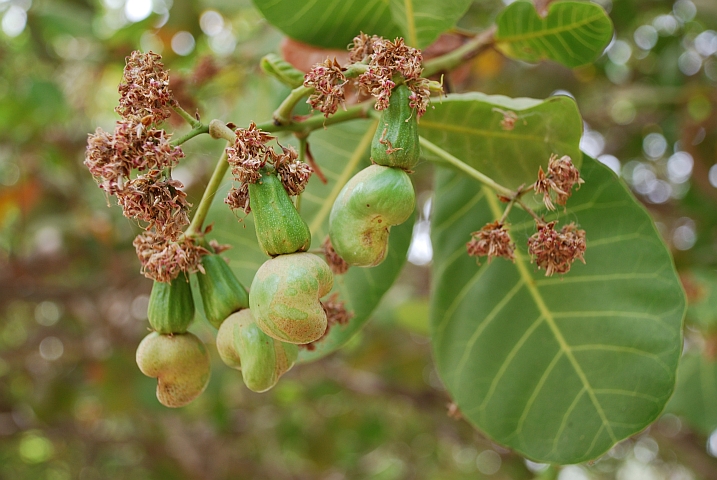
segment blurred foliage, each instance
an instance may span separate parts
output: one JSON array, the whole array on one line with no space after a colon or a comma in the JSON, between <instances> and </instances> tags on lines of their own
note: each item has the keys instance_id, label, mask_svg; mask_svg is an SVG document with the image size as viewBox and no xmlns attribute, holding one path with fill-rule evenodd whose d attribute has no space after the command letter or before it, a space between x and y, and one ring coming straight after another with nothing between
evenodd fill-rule
<instances>
[{"instance_id":1,"label":"blurred foliage","mask_svg":"<svg viewBox=\"0 0 717 480\"><path fill-rule=\"evenodd\" d=\"M151 282L141 277L130 239L139 229L108 204L82 165L86 136L98 126L111 129L124 57L136 48L161 52L171 73L173 90L186 110L237 122L264 121L288 90L259 73L259 58L278 49L282 36L265 22L248 0L221 2L217 0L1 0L0 45L0 479L270 478L323 479L362 478L394 479L527 478L717 478L717 435L668 413L645 432L622 443L594 464L545 470L489 442L465 422L447 415L449 400L433 368L426 333L428 278L426 265L408 265L366 329L342 351L319 362L294 368L270 393L255 395L242 386L239 373L223 366L213 351L213 376L206 394L180 411L163 408L154 398L154 380L142 376L134 363L134 350L147 329L145 314ZM575 97L587 125L581 148L618 171L651 212L684 273L698 265L709 273L699 276L706 292L717 290L717 166L717 4L712 0L602 0L618 32L607 52L595 64L573 70L551 63L532 65L507 60L491 49L445 79L450 90L544 98L558 90ZM187 145L187 160L174 174L188 186L189 200L196 204L221 146L205 138ZM459 34L489 26L503 6L502 1L475 1L460 23ZM695 355L708 355L714 342L696 303L685 349ZM431 168L419 166L416 181L430 212ZM210 345L214 331L202 322L193 330ZM172 127L185 132L179 119L171 118ZM415 232L427 226L419 220Z\"/></svg>"}]
</instances>

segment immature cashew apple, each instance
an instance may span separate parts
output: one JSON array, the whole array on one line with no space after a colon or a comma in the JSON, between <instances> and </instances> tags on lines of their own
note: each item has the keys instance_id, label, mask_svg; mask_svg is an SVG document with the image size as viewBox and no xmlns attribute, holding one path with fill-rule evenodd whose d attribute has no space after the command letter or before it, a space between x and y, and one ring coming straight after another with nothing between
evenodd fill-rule
<instances>
[{"instance_id":1,"label":"immature cashew apple","mask_svg":"<svg viewBox=\"0 0 717 480\"><path fill-rule=\"evenodd\" d=\"M249 184L249 192L251 205L254 218L257 238L261 248L269 256L274 256L308 250L311 242L311 234L308 226L298 213L281 182L277 176L266 172L262 172L262 177L257 183Z\"/></svg>"},{"instance_id":2,"label":"immature cashew apple","mask_svg":"<svg viewBox=\"0 0 717 480\"><path fill-rule=\"evenodd\" d=\"M195 307L189 280L181 274L169 283L155 281L150 296L147 315L152 329L161 334L180 333L185 333L194 318Z\"/></svg>"},{"instance_id":3,"label":"immature cashew apple","mask_svg":"<svg viewBox=\"0 0 717 480\"><path fill-rule=\"evenodd\" d=\"M227 263L219 255L212 254L202 257L202 263L205 273L197 272L197 277L206 318L215 328L219 328L223 321L231 314L249 306L248 294L246 290L236 277Z\"/></svg>"},{"instance_id":4,"label":"immature cashew apple","mask_svg":"<svg viewBox=\"0 0 717 480\"><path fill-rule=\"evenodd\" d=\"M390 227L401 224L412 215L415 205L415 193L409 177L403 169L372 165L359 172L347 182L334 202L329 219L329 235L334 249L349 265L370 267L378 265L385 259L388 249L388 239Z\"/></svg>"},{"instance_id":5,"label":"immature cashew apple","mask_svg":"<svg viewBox=\"0 0 717 480\"><path fill-rule=\"evenodd\" d=\"M222 324L217 335L217 350L225 364L242 372L243 380L249 389L256 392L263 392L272 388L283 374L293 367L298 355L298 347L294 344L281 342L268 336L257 326L249 309L244 309L229 316Z\"/></svg>"},{"instance_id":6,"label":"immature cashew apple","mask_svg":"<svg viewBox=\"0 0 717 480\"><path fill-rule=\"evenodd\" d=\"M136 353L136 360L141 372L150 377L157 378L158 382L156 392L158 400L167 407L181 407L191 402L204 391L209 381L210 375L210 362L208 353L204 345L197 337L190 333L167 335L152 332L141 341Z\"/></svg>"},{"instance_id":7,"label":"immature cashew apple","mask_svg":"<svg viewBox=\"0 0 717 480\"><path fill-rule=\"evenodd\" d=\"M410 100L411 90L403 84L396 87L391 94L388 108L383 110L371 146L371 158L376 164L410 170L415 166L419 159L420 155L417 114L410 106Z\"/></svg>"},{"instance_id":8,"label":"immature cashew apple","mask_svg":"<svg viewBox=\"0 0 717 480\"><path fill-rule=\"evenodd\" d=\"M275 257L265 262L256 273L250 289L249 300L252 313L259 328L269 336L281 341L298 344L310 343L322 337L327 327L327 318L319 299L331 291L333 284L333 274L324 260L310 253L297 253Z\"/></svg>"}]
</instances>

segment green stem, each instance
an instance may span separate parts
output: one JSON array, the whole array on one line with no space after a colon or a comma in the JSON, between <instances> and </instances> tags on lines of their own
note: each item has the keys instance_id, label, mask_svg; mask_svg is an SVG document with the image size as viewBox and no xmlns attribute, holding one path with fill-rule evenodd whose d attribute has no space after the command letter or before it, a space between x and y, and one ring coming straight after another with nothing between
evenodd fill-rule
<instances>
[{"instance_id":1,"label":"green stem","mask_svg":"<svg viewBox=\"0 0 717 480\"><path fill-rule=\"evenodd\" d=\"M184 234L186 238L193 236L202 231L203 224L213 200L229 167L227 160L226 148L225 148L213 172L190 224Z\"/></svg>"},{"instance_id":2,"label":"green stem","mask_svg":"<svg viewBox=\"0 0 717 480\"><path fill-rule=\"evenodd\" d=\"M302 85L292 90L276 110L273 114L274 123L280 126L284 126L292 123L292 113L297 103L305 97L311 95L314 91L314 87L306 87ZM365 72L369 67L365 64L359 63L350 65L343 73L346 78L354 78Z\"/></svg>"},{"instance_id":3,"label":"green stem","mask_svg":"<svg viewBox=\"0 0 717 480\"><path fill-rule=\"evenodd\" d=\"M194 137L209 132L209 126L199 123L198 125L184 135L175 139L170 142L172 146L177 146L182 144Z\"/></svg>"},{"instance_id":4,"label":"green stem","mask_svg":"<svg viewBox=\"0 0 717 480\"><path fill-rule=\"evenodd\" d=\"M291 117L293 110L298 102L305 97L313 93L315 88L311 87L306 87L302 85L292 90L288 96L284 100L273 114L274 122L278 125L283 125L291 123Z\"/></svg>"},{"instance_id":5,"label":"green stem","mask_svg":"<svg viewBox=\"0 0 717 480\"><path fill-rule=\"evenodd\" d=\"M442 160L458 169L469 176L489 187L499 194L510 198L515 193L508 188L499 184L486 175L475 169L451 154L429 141L423 137L418 137L421 147L437 156Z\"/></svg>"},{"instance_id":6,"label":"green stem","mask_svg":"<svg viewBox=\"0 0 717 480\"><path fill-rule=\"evenodd\" d=\"M516 198L515 202L528 213L529 213L536 223L540 224L544 223L543 219L538 216L534 211L523 202L521 200L517 199Z\"/></svg>"},{"instance_id":7,"label":"green stem","mask_svg":"<svg viewBox=\"0 0 717 480\"><path fill-rule=\"evenodd\" d=\"M439 57L426 61L424 65L423 76L427 77L437 73L451 70L468 60L476 56L494 44L495 40L496 27L494 26L477 35L460 47Z\"/></svg>"},{"instance_id":8,"label":"green stem","mask_svg":"<svg viewBox=\"0 0 717 480\"><path fill-rule=\"evenodd\" d=\"M200 121L193 116L187 112L177 103L176 103L171 106L175 112L185 120L194 128L196 128L202 125Z\"/></svg>"},{"instance_id":9,"label":"green stem","mask_svg":"<svg viewBox=\"0 0 717 480\"><path fill-rule=\"evenodd\" d=\"M373 99L348 108L345 110L340 110L333 115L327 118L320 114L314 115L302 121L283 125L276 125L273 121L257 124L257 128L269 132L291 131L303 134L307 134L315 130L354 119L367 118L374 103Z\"/></svg>"}]
</instances>

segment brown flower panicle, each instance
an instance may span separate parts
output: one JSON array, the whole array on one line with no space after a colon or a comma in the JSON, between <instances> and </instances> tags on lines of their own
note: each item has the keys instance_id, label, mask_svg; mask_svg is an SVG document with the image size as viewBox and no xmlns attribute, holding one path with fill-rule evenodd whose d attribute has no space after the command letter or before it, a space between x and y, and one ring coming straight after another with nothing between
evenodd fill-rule
<instances>
[{"instance_id":1,"label":"brown flower panicle","mask_svg":"<svg viewBox=\"0 0 717 480\"><path fill-rule=\"evenodd\" d=\"M137 120L144 119L148 123L158 123L168 118L171 113L169 106L173 101L172 93L169 87L169 75L161 61L161 56L153 52L143 53L135 50L126 60L123 79L118 88L120 94L119 105L114 110L125 119L132 119Z\"/></svg>"},{"instance_id":2,"label":"brown flower panicle","mask_svg":"<svg viewBox=\"0 0 717 480\"><path fill-rule=\"evenodd\" d=\"M382 37L376 36L377 35L370 36L362 32L354 38L352 42L348 47L349 51L349 58L352 63L364 62L374 51L373 44L378 41L383 41Z\"/></svg>"},{"instance_id":3,"label":"brown flower panicle","mask_svg":"<svg viewBox=\"0 0 717 480\"><path fill-rule=\"evenodd\" d=\"M171 145L170 140L171 136L162 130L150 128L133 120L123 120L116 123L115 130L111 135L100 128L88 136L88 143L84 163L95 178L99 185L107 194L114 195L123 188L129 180L132 171L159 170L176 166L184 154L180 147Z\"/></svg>"},{"instance_id":4,"label":"brown flower panicle","mask_svg":"<svg viewBox=\"0 0 717 480\"><path fill-rule=\"evenodd\" d=\"M316 344L325 338L328 334L331 328L335 325L345 325L354 317L354 313L346 310L344 302L339 300L339 295L337 291L329 297L326 301L321 302L321 304L327 317L327 327L322 337L315 341L307 344L298 345L310 351L315 350Z\"/></svg>"},{"instance_id":5,"label":"brown flower panicle","mask_svg":"<svg viewBox=\"0 0 717 480\"><path fill-rule=\"evenodd\" d=\"M515 247L504 224L499 221L486 224L481 230L472 233L472 238L466 245L467 251L469 256L477 257L488 256L488 263L495 257L502 257L514 261L514 251Z\"/></svg>"},{"instance_id":6,"label":"brown flower panicle","mask_svg":"<svg viewBox=\"0 0 717 480\"><path fill-rule=\"evenodd\" d=\"M335 275L340 275L346 273L350 266L335 250L333 247L329 236L328 235L322 245L323 252L327 263Z\"/></svg>"},{"instance_id":7,"label":"brown flower panicle","mask_svg":"<svg viewBox=\"0 0 717 480\"><path fill-rule=\"evenodd\" d=\"M546 271L546 276L551 276L555 273L565 274L569 271L573 262L577 259L585 263L584 254L586 247L585 231L579 228L573 223L562 227L559 232L554 229L556 221L536 225L539 230L528 239L528 251L539 268Z\"/></svg>"},{"instance_id":8,"label":"brown flower panicle","mask_svg":"<svg viewBox=\"0 0 717 480\"><path fill-rule=\"evenodd\" d=\"M268 158L273 151L265 144L269 141L275 138L270 134L259 129L253 121L248 128L244 129L240 128L235 131L236 137L233 146L226 148L227 157L227 161L232 168L232 174L236 180L245 183L254 183L261 178L260 169L266 165Z\"/></svg>"},{"instance_id":9,"label":"brown flower panicle","mask_svg":"<svg viewBox=\"0 0 717 480\"><path fill-rule=\"evenodd\" d=\"M242 210L248 215L251 211L250 200L249 196L248 183L242 183L239 187L233 186L229 191L224 201L230 208L232 210Z\"/></svg>"},{"instance_id":10,"label":"brown flower panicle","mask_svg":"<svg viewBox=\"0 0 717 480\"><path fill-rule=\"evenodd\" d=\"M375 110L382 110L388 107L391 91L396 85L394 77L398 75L402 76L407 86L413 93L411 97L411 107L417 109L419 118L425 113L430 94L427 80L420 77L422 70L422 55L420 50L407 46L402 38L397 38L393 42L380 38L371 38L370 45L372 51L369 56L368 70L357 78L361 90L377 98ZM359 43L365 41L360 39Z\"/></svg>"},{"instance_id":11,"label":"brown flower panicle","mask_svg":"<svg viewBox=\"0 0 717 480\"><path fill-rule=\"evenodd\" d=\"M199 271L204 272L201 263L201 257L210 252L199 245L195 244L192 238L184 238L176 242L169 241L164 235L154 232L146 232L136 237L133 243L141 264L141 273L146 277L161 282L170 282L183 272L187 274Z\"/></svg>"},{"instance_id":12,"label":"brown flower panicle","mask_svg":"<svg viewBox=\"0 0 717 480\"><path fill-rule=\"evenodd\" d=\"M298 154L292 146L286 147L281 146L283 153L279 155L273 154L273 161L276 172L285 189L290 196L295 196L301 194L305 188L313 171L312 167L298 159Z\"/></svg>"},{"instance_id":13,"label":"brown flower panicle","mask_svg":"<svg viewBox=\"0 0 717 480\"><path fill-rule=\"evenodd\" d=\"M344 75L343 70L335 58L333 60L328 58L322 63L316 64L305 76L303 85L307 88L313 88L314 92L309 97L307 102L313 110L319 110L327 117L335 113L338 109L339 105L343 105L345 101L345 86L348 81Z\"/></svg>"},{"instance_id":14,"label":"brown flower panicle","mask_svg":"<svg viewBox=\"0 0 717 480\"><path fill-rule=\"evenodd\" d=\"M555 194L555 203L562 206L566 205L568 199L571 195L573 186L577 184L578 188L584 181L580 176L579 172L573 165L570 157L566 155L561 157L554 154L550 156L547 174L539 166L538 179L533 186L536 193L543 194L543 201L546 207L550 210L556 210L550 195Z\"/></svg>"},{"instance_id":15,"label":"brown flower panicle","mask_svg":"<svg viewBox=\"0 0 717 480\"><path fill-rule=\"evenodd\" d=\"M159 180L160 171L152 171L148 174L141 175L127 183L124 189L118 192L118 203L123 209L124 217L134 218L147 223L145 230L155 229L156 233L164 235L168 240L175 240L181 235L184 226L189 224L188 212L191 205L186 200L186 193L182 190L183 184L175 179Z\"/></svg>"}]
</instances>

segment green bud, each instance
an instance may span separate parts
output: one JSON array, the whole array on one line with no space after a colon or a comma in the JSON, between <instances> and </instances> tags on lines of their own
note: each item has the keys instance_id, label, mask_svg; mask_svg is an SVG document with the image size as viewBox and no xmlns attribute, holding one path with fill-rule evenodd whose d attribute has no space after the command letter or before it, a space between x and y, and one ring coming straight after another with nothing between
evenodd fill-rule
<instances>
[{"instance_id":1,"label":"green bud","mask_svg":"<svg viewBox=\"0 0 717 480\"><path fill-rule=\"evenodd\" d=\"M212 254L202 257L202 263L205 273L198 272L197 277L206 318L215 328L219 328L223 321L231 314L249 306L248 293L227 264L219 255Z\"/></svg>"},{"instance_id":2,"label":"green bud","mask_svg":"<svg viewBox=\"0 0 717 480\"><path fill-rule=\"evenodd\" d=\"M150 296L147 315L151 326L154 330L162 334L185 333L194 318L195 308L190 284L185 275L181 274L169 283L155 281Z\"/></svg>"},{"instance_id":3,"label":"green bud","mask_svg":"<svg viewBox=\"0 0 717 480\"><path fill-rule=\"evenodd\" d=\"M311 242L311 236L309 228L297 211L279 179L273 174L262 172L262 178L257 183L249 184L249 192L252 211L254 215L255 229L260 246L267 255L274 256L308 250Z\"/></svg>"},{"instance_id":4,"label":"green bud","mask_svg":"<svg viewBox=\"0 0 717 480\"><path fill-rule=\"evenodd\" d=\"M410 170L416 165L420 156L420 150L418 130L418 120L416 111L409 106L410 89L404 85L398 85L391 94L388 108L383 110L371 145L371 158L376 164Z\"/></svg>"}]
</instances>

